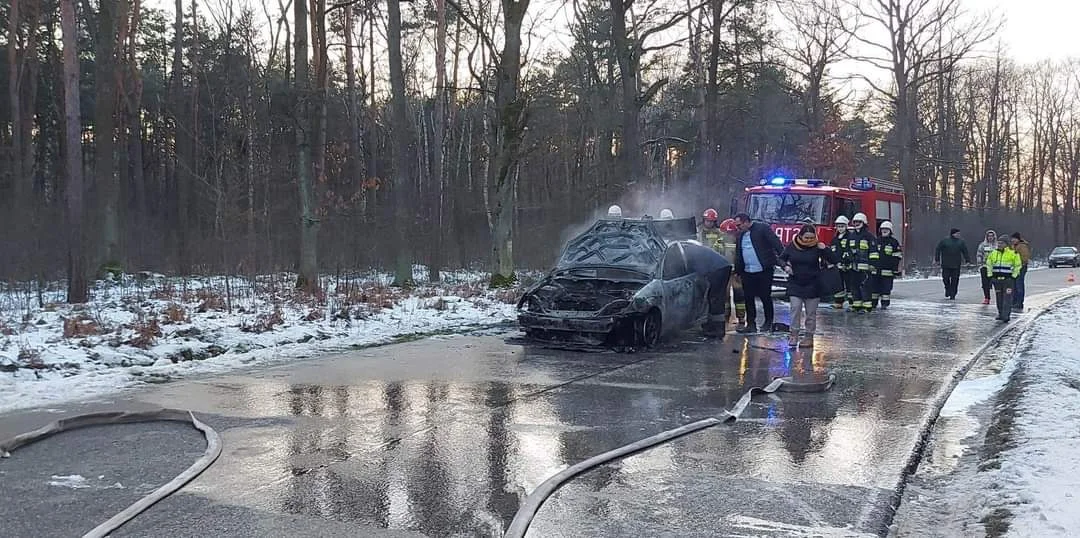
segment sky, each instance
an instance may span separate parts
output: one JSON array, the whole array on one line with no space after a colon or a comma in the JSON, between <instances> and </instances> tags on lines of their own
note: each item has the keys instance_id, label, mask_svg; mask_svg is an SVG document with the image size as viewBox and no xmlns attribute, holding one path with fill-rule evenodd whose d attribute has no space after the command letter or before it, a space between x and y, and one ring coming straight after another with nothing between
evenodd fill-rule
<instances>
[{"instance_id":1,"label":"sky","mask_svg":"<svg viewBox=\"0 0 1080 538\"><path fill-rule=\"evenodd\" d=\"M965 0L972 9L996 9L1006 17L1001 39L1008 45L1009 55L1021 63L1035 62L1047 58L1058 60L1070 57L1080 57L1080 40L1077 35L1077 23L1080 19L1080 3L1075 0Z\"/></svg>"},{"instance_id":2,"label":"sky","mask_svg":"<svg viewBox=\"0 0 1080 538\"><path fill-rule=\"evenodd\" d=\"M985 45L991 54L999 40L1009 56L1021 64L1034 63L1044 59L1061 60L1071 57L1080 59L1080 41L1077 37L1076 21L1080 21L1080 0L961 0L963 9L971 13L995 12L1005 20L996 41ZM542 49L564 52L571 41L566 30L572 15L568 0L532 0L530 16L538 21L526 21L527 28L532 22L552 29L545 38L527 45L527 52L534 58L540 58ZM246 5L255 8L258 23L266 25L261 5L265 2L276 15L278 2L274 0L199 0L200 11L208 17L207 7L220 11L220 5L231 2L237 7ZM836 66L832 74L846 80L857 71L881 82L888 82L888 74L866 65L849 61ZM164 10L171 19L175 0L143 0L143 5ZM425 72L433 67L433 58L422 54L420 58ZM849 84L860 93L870 90L863 83L849 81L841 84ZM377 65L380 70L387 69L380 60ZM189 9L191 0L184 0L185 9ZM534 35L543 35L544 31L537 31ZM463 76L468 76L463 65ZM772 21L777 26L782 21ZM471 0L460 0L467 4Z\"/></svg>"}]
</instances>

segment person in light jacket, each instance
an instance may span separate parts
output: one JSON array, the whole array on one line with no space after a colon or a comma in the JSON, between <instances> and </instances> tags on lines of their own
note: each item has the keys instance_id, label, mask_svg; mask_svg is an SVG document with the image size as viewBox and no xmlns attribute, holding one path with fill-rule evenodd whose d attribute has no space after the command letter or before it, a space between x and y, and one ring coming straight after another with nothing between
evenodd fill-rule
<instances>
[{"instance_id":1,"label":"person in light jacket","mask_svg":"<svg viewBox=\"0 0 1080 538\"><path fill-rule=\"evenodd\" d=\"M980 267L980 272L982 288L984 297L983 304L990 305L992 285L990 275L987 271L985 263L987 256L997 248L997 233L993 230L986 230L984 241L977 246L977 263Z\"/></svg>"},{"instance_id":2,"label":"person in light jacket","mask_svg":"<svg viewBox=\"0 0 1080 538\"><path fill-rule=\"evenodd\" d=\"M985 266L992 279L996 294L996 301L998 312L997 321L1009 322L1013 303L1012 297L1016 280L1021 275L1022 261L1021 256L1010 247L1010 242L1008 238L1003 237L998 240L998 248L988 255Z\"/></svg>"},{"instance_id":3,"label":"person in light jacket","mask_svg":"<svg viewBox=\"0 0 1080 538\"><path fill-rule=\"evenodd\" d=\"M823 290L820 285L820 276L824 267L837 262L834 252L824 243L818 240L816 227L808 224L801 227L798 235L785 249L779 258L783 270L789 275L788 286L792 316L790 341L793 347L809 347L813 346L817 312ZM806 333L800 344L799 334L802 327L804 313Z\"/></svg>"}]
</instances>

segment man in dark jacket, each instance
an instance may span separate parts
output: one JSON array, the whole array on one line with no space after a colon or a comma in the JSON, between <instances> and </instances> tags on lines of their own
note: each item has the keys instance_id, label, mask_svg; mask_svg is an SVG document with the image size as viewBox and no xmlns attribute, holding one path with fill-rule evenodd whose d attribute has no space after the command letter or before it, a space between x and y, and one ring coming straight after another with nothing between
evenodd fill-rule
<instances>
[{"instance_id":1,"label":"man in dark jacket","mask_svg":"<svg viewBox=\"0 0 1080 538\"><path fill-rule=\"evenodd\" d=\"M735 272L740 276L743 286L747 318L745 327L736 332L747 333L757 332L755 298L761 299L764 318L763 330L771 333L774 319L774 307L772 297L772 285L774 270L783 247L778 237L767 224L760 222L752 222L748 214L740 213L734 217L739 233L736 240Z\"/></svg>"},{"instance_id":2,"label":"man in dark jacket","mask_svg":"<svg viewBox=\"0 0 1080 538\"><path fill-rule=\"evenodd\" d=\"M960 235L960 229L952 228L948 237L940 241L935 250L934 260L935 264L940 264L946 299L955 300L958 289L959 278L962 265L971 263L968 247Z\"/></svg>"}]
</instances>

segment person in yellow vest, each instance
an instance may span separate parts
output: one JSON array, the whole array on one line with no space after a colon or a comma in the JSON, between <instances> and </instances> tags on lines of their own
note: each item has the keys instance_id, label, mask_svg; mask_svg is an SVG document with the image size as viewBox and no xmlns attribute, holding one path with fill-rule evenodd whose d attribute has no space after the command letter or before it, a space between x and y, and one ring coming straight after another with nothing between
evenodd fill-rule
<instances>
[{"instance_id":1,"label":"person in yellow vest","mask_svg":"<svg viewBox=\"0 0 1080 538\"><path fill-rule=\"evenodd\" d=\"M1012 249L1008 238L1002 237L998 239L997 248L986 257L986 272L990 275L996 295L996 303L998 310L997 320L1006 322L1010 320L1013 304L1013 296L1015 283L1021 272L1022 264L1021 255Z\"/></svg>"},{"instance_id":2,"label":"person in yellow vest","mask_svg":"<svg viewBox=\"0 0 1080 538\"><path fill-rule=\"evenodd\" d=\"M734 263L735 255L735 236L737 228L733 219L727 219L720 224L716 209L708 208L703 215L703 224L699 239L702 244L718 252L728 260ZM729 280L725 301L730 322L731 304L734 300L734 310L737 322L737 330L745 326L746 313L741 282L738 275L732 274Z\"/></svg>"}]
</instances>

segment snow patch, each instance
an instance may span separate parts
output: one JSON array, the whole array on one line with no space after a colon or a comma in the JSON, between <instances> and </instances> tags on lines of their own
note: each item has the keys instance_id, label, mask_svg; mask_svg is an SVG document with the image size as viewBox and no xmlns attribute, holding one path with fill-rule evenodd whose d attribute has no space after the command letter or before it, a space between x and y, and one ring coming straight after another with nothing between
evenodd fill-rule
<instances>
[{"instance_id":1,"label":"snow patch","mask_svg":"<svg viewBox=\"0 0 1080 538\"><path fill-rule=\"evenodd\" d=\"M1017 366L1017 361L1013 359L1005 362L1000 372L992 375L976 378L965 378L957 385L946 401L940 412L941 416L952 417L959 417L967 414L972 407L987 402L1002 389L1004 388Z\"/></svg>"},{"instance_id":2,"label":"snow patch","mask_svg":"<svg viewBox=\"0 0 1080 538\"><path fill-rule=\"evenodd\" d=\"M360 348L421 336L489 328L511 322L516 316L516 290L487 290L485 273L443 272L443 284L425 284L426 269L413 271L420 284L407 292L387 287L391 276L378 273L324 280L325 296L305 297L292 290L293 275L272 275L250 279L223 277L195 279L167 279L154 275L143 278L125 276L120 282L99 281L94 287L90 305L74 307L62 304L63 287L56 283L40 294L46 306L39 308L37 297L0 283L0 412L61 403L101 395L144 383L162 382L192 374L218 373L257 363L271 363Z\"/></svg>"}]
</instances>

